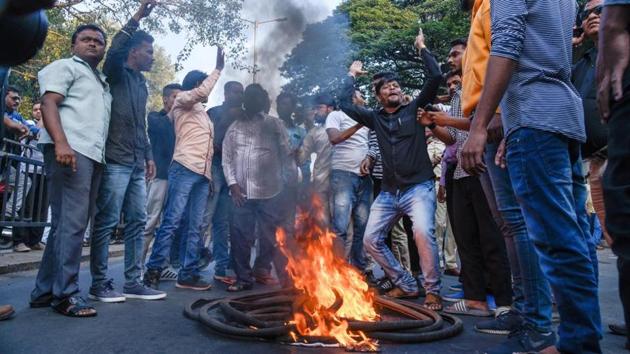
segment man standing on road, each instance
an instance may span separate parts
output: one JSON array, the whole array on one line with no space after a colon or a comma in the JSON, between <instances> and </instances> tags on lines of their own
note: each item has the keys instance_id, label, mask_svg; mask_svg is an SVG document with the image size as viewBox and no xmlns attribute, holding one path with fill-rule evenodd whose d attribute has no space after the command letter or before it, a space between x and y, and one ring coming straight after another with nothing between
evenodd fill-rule
<instances>
[{"instance_id":1,"label":"man standing on road","mask_svg":"<svg viewBox=\"0 0 630 354\"><path fill-rule=\"evenodd\" d=\"M346 252L349 262L366 276L368 282L374 284L376 280L371 271L363 247L363 238L368 217L372 196L372 184L369 175L362 172L360 168L362 160L368 154L368 142L369 130L349 117L341 111L333 111L328 116L326 123L326 130L330 142L333 146L331 184L332 228L340 241L347 244L348 232L351 221L353 226L352 241L350 245L346 247ZM365 101L359 91L355 91L353 103L361 107L365 106Z\"/></svg>"},{"instance_id":2,"label":"man standing on road","mask_svg":"<svg viewBox=\"0 0 630 354\"><path fill-rule=\"evenodd\" d=\"M211 169L213 154L213 145L214 129L203 105L207 100L218 80L224 67L224 58L222 49L218 48L215 70L209 75L197 70L189 72L184 79L182 86L183 91L178 94L170 114L175 126L176 141L173 161L169 170L167 200L163 215L162 223L157 233L151 255L146 265L147 269L143 282L155 290L159 285L161 272L166 266L172 245L175 231L179 228L182 220L187 213L182 231L181 254L182 263L176 283L177 288L203 291L211 288L211 284L201 276L199 266L201 243L201 225L212 182Z\"/></svg>"},{"instance_id":3,"label":"man standing on road","mask_svg":"<svg viewBox=\"0 0 630 354\"><path fill-rule=\"evenodd\" d=\"M594 245L589 244L590 230L585 208L587 194L579 147L586 139L582 105L578 94L571 82L572 36L576 8L574 0L541 0L534 2L522 0L493 0L492 4L491 21L492 46L488 62L484 86L470 130L470 134L462 153L463 167L469 173L477 175L485 172L484 152L488 138L487 128L501 102L501 117L505 134L505 161L500 150L497 159L501 165L507 163L508 172L517 201L521 208L530 237L533 241L542 271L552 287L561 317L556 346L558 351L567 353L600 352L601 325L596 268L597 261ZM554 334L530 332L527 341L533 348L523 349L517 337L495 352L512 352L554 350L547 339Z\"/></svg>"},{"instance_id":4,"label":"man standing on road","mask_svg":"<svg viewBox=\"0 0 630 354\"><path fill-rule=\"evenodd\" d=\"M236 281L233 276L228 275L227 270L230 265L229 230L229 220L233 207L222 165L222 145L226 132L235 119L234 111L241 112L242 98L244 89L242 83L231 81L224 84L224 101L222 105L211 108L207 112L214 126L214 153L212 161L212 174L213 192L209 199L205 210L204 221L201 228L202 232L211 232L212 254L215 261L214 272L214 279L227 284L232 284Z\"/></svg>"},{"instance_id":5,"label":"man standing on road","mask_svg":"<svg viewBox=\"0 0 630 354\"><path fill-rule=\"evenodd\" d=\"M97 210L91 242L90 265L92 284L89 295L91 299L106 302L121 302L128 298L154 300L166 297L166 293L145 287L141 281L142 260L144 229L146 222L146 179L153 179L155 172L155 166L146 127L146 106L148 95L146 80L141 72L150 71L153 64L153 38L144 31L138 31L139 21L148 16L156 5L156 0L143 0L138 11L114 38L105 61L104 70L112 89L112 116L106 148L106 163L97 200ZM107 278L110 239L119 223L123 211L125 220L124 234L125 244L124 270L125 282L122 295L114 289L112 279Z\"/></svg>"},{"instance_id":6,"label":"man standing on road","mask_svg":"<svg viewBox=\"0 0 630 354\"><path fill-rule=\"evenodd\" d=\"M105 145L108 133L112 97L105 76L96 68L105 55L106 37L104 31L95 25L81 25L77 29L72 37L72 58L57 60L39 72L38 79L42 96L42 112L45 129L41 131L40 142L43 146L46 174L49 180L50 202L52 213L52 226L37 277L35 288L31 294L31 307L52 307L62 314L73 317L87 317L96 315L96 310L87 304L79 294L78 280L82 249L82 240L95 200L105 158Z\"/></svg>"},{"instance_id":7,"label":"man standing on road","mask_svg":"<svg viewBox=\"0 0 630 354\"><path fill-rule=\"evenodd\" d=\"M612 250L618 256L619 290L624 310L626 342L625 348L630 350L630 334L627 329L630 322L630 116L630 69L628 65L630 60L630 34L628 30L630 23L630 0L606 0L599 36L599 55L597 60L598 102L603 118L609 125L608 148L608 165L604 177L604 191L608 231L613 240Z\"/></svg>"},{"instance_id":8,"label":"man standing on road","mask_svg":"<svg viewBox=\"0 0 630 354\"><path fill-rule=\"evenodd\" d=\"M148 183L147 212L147 221L144 233L145 234L143 256L143 263L154 236L155 231L159 224L167 195L168 185L168 172L173 156L175 144L175 134L173 123L168 116L173 106L176 96L182 89L181 85L177 84L169 84L163 88L162 96L163 104L163 110L159 112L150 112L148 118L148 133L151 143L152 151L156 167L156 177ZM179 259L179 255L175 256Z\"/></svg>"}]
</instances>

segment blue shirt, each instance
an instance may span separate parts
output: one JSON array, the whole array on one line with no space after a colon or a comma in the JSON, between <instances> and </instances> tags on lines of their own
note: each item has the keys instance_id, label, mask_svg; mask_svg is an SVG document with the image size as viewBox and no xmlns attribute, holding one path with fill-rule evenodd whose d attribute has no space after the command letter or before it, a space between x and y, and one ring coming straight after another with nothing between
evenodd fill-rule
<instances>
[{"instance_id":1,"label":"blue shirt","mask_svg":"<svg viewBox=\"0 0 630 354\"><path fill-rule=\"evenodd\" d=\"M572 42L572 31L576 15L576 4L574 0L491 0L492 31L492 44L491 55L510 59L519 62L501 103L502 117L506 136L520 128L525 127L557 133L582 142L586 140L582 103L578 93L571 82Z\"/></svg>"}]
</instances>

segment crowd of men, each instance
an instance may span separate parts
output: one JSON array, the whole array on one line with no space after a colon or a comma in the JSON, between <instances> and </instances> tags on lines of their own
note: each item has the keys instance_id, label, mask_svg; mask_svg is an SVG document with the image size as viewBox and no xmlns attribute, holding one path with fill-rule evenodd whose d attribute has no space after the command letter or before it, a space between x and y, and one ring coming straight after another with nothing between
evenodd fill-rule
<instances>
[{"instance_id":1,"label":"crowd of men","mask_svg":"<svg viewBox=\"0 0 630 354\"><path fill-rule=\"evenodd\" d=\"M212 285L201 271L214 260L214 280L225 283L229 292L249 290L256 284L290 286L285 259L276 247L276 230L281 227L291 236L295 231L296 210L322 205L323 220L336 235L345 257L380 293L395 298L424 298L424 306L435 311L487 318L474 326L478 332L508 336L504 343L486 352L599 353L602 334L598 294L597 225L618 257L621 295L627 324L629 309L629 201L628 52L629 0L591 0L580 10L573 0L510 1L461 0L462 9L471 15L469 38L453 40L447 61L450 71L444 75L420 32L414 44L425 67L425 84L415 97L406 96L395 72L373 74L370 94L377 108L369 108L354 79L366 74L360 61L353 62L338 92L318 95L302 103L288 91L275 98L277 118L269 114L273 107L267 91L260 84L225 83L223 104L207 111L204 105L220 78L225 58L219 48L214 72L190 71L181 83L163 87L163 111L147 113L146 73L153 64L153 37L137 28L157 3L153 0L143 0L139 10L113 39L106 56L107 35L97 25L80 25L72 38L73 57L52 62L38 74L42 103L32 110L37 123L27 123L15 112L20 90L9 88L4 124L18 135L38 136L45 165L52 225L31 299L31 307L50 307L69 317L96 316L96 310L79 295L78 276L83 236L92 218L89 299L117 303L129 298L155 300L167 297L159 283L174 279L178 288L207 291ZM108 244L123 218L125 282L120 293L108 275ZM17 241L16 250L42 248L39 235ZM442 297L442 276L459 276L459 284ZM593 44L572 67L574 49L586 43ZM611 331L627 335L627 327L613 324ZM381 267L386 277L377 280L374 267ZM556 335L553 323L556 312L560 321ZM448 95L437 95L445 85ZM257 256L252 267L252 248ZM575 27L576 11L581 24Z\"/></svg>"}]
</instances>

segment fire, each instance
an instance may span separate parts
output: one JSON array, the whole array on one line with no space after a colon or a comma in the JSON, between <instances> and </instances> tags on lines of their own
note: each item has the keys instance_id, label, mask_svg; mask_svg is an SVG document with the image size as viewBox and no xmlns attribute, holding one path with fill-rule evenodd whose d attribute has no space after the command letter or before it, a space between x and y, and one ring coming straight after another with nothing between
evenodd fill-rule
<instances>
[{"instance_id":1,"label":"fire","mask_svg":"<svg viewBox=\"0 0 630 354\"><path fill-rule=\"evenodd\" d=\"M363 348L373 351L378 349L377 342L366 337L364 333L349 330L348 320L369 321L380 320L374 305L374 296L360 273L345 261L344 256L336 254L334 244L336 235L321 225L323 209L320 200L314 197L313 203L315 212L310 215L306 212L300 213L297 219L295 240L288 240L283 229L277 229L276 236L281 251L288 259L287 270L294 283L295 288L301 290L302 294L295 303L294 316L291 323L295 324L297 332L303 336L333 337L342 346L349 348ZM287 242L296 242L295 247L288 247Z\"/></svg>"}]
</instances>

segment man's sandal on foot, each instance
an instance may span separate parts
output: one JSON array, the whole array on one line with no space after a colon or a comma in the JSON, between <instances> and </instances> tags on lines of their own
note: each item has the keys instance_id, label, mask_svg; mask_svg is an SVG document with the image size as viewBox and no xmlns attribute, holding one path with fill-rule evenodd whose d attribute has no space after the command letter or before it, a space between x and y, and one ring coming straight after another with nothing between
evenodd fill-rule
<instances>
[{"instance_id":1,"label":"man's sandal on foot","mask_svg":"<svg viewBox=\"0 0 630 354\"><path fill-rule=\"evenodd\" d=\"M66 316L71 317L93 317L97 315L97 313L95 309L87 304L85 300L79 296L71 296L66 298L59 303L53 306L54 310Z\"/></svg>"},{"instance_id":2,"label":"man's sandal on foot","mask_svg":"<svg viewBox=\"0 0 630 354\"><path fill-rule=\"evenodd\" d=\"M442 299L439 295L431 293L428 293L422 306L429 310L436 311L442 311L443 309Z\"/></svg>"},{"instance_id":3,"label":"man's sandal on foot","mask_svg":"<svg viewBox=\"0 0 630 354\"><path fill-rule=\"evenodd\" d=\"M421 292L417 291L407 292L398 287L395 287L395 288L389 291L385 294L385 296L398 299L414 299L419 297L420 293Z\"/></svg>"},{"instance_id":4,"label":"man's sandal on foot","mask_svg":"<svg viewBox=\"0 0 630 354\"><path fill-rule=\"evenodd\" d=\"M461 300L448 307L444 308L444 312L455 315L459 315L479 317L490 317L494 314L488 310L477 309L468 307L465 300Z\"/></svg>"},{"instance_id":5,"label":"man's sandal on foot","mask_svg":"<svg viewBox=\"0 0 630 354\"><path fill-rule=\"evenodd\" d=\"M250 290L253 288L253 284L249 283L247 283L237 282L227 287L227 291L230 292L238 292Z\"/></svg>"}]
</instances>

